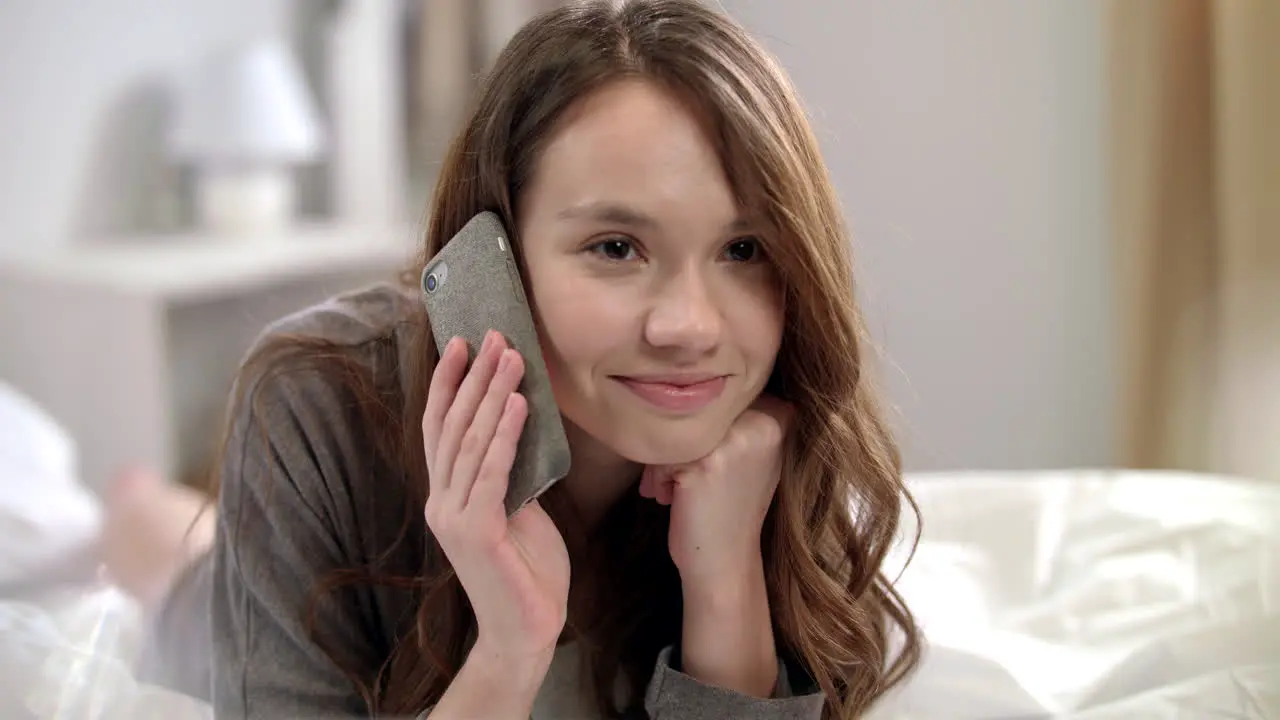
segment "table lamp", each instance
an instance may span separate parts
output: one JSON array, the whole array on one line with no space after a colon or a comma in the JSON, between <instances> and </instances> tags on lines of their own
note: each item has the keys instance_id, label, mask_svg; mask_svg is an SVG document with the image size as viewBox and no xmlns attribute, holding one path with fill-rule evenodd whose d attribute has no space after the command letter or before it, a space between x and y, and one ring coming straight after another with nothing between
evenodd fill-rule
<instances>
[{"instance_id":1,"label":"table lamp","mask_svg":"<svg viewBox=\"0 0 1280 720\"><path fill-rule=\"evenodd\" d=\"M174 119L168 139L169 151L177 162L191 166L194 174L196 218L202 228L218 235L236 237L274 235L290 223L297 209L294 166L319 160L327 149L327 136L298 60L283 41L270 38L211 59L179 86Z\"/></svg>"}]
</instances>

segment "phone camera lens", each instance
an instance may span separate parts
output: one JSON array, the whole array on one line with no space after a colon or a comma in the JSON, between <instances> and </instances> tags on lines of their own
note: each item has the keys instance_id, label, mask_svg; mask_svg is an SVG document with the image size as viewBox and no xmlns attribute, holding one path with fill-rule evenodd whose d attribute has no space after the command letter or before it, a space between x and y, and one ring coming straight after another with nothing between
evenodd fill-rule
<instances>
[{"instance_id":1,"label":"phone camera lens","mask_svg":"<svg viewBox=\"0 0 1280 720\"><path fill-rule=\"evenodd\" d=\"M436 291L438 284L438 279L436 273L431 273L426 278L424 283L426 290L430 293Z\"/></svg>"}]
</instances>

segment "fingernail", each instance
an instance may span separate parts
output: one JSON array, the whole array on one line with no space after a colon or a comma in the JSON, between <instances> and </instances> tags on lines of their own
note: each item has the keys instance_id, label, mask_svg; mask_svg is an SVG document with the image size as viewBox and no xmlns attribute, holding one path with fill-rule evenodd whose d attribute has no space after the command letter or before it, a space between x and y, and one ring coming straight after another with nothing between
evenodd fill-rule
<instances>
[{"instance_id":1,"label":"fingernail","mask_svg":"<svg viewBox=\"0 0 1280 720\"><path fill-rule=\"evenodd\" d=\"M505 370L510 363L513 350L507 349L502 352L498 367L499 372Z\"/></svg>"},{"instance_id":2,"label":"fingernail","mask_svg":"<svg viewBox=\"0 0 1280 720\"><path fill-rule=\"evenodd\" d=\"M485 333L481 349L482 352L489 349L493 345L494 341L495 331L490 330Z\"/></svg>"},{"instance_id":3,"label":"fingernail","mask_svg":"<svg viewBox=\"0 0 1280 720\"><path fill-rule=\"evenodd\" d=\"M514 392L509 394L504 405L504 414L509 415L514 412L514 408L519 398L519 392Z\"/></svg>"}]
</instances>

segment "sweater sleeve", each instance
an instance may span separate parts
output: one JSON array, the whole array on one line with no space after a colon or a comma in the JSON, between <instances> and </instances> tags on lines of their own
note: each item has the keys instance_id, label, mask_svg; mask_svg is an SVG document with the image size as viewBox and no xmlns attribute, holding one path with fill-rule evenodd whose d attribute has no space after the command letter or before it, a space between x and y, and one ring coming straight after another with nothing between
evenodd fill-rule
<instances>
[{"instance_id":1,"label":"sweater sleeve","mask_svg":"<svg viewBox=\"0 0 1280 720\"><path fill-rule=\"evenodd\" d=\"M336 393L315 376L308 380L285 373L257 383L241 403L223 459L217 535L213 551L211 622L213 641L213 705L217 719L367 716L367 705L345 669L376 669L379 657L359 602L337 602L333 593L315 594L319 583L333 570L351 566L352 558L340 539L349 535L351 519L343 508L342 479L349 471L352 439L341 431L343 408ZM312 632L321 632L323 647Z\"/></svg>"},{"instance_id":2,"label":"sweater sleeve","mask_svg":"<svg viewBox=\"0 0 1280 720\"><path fill-rule=\"evenodd\" d=\"M775 697L767 699L750 697L730 690L705 684L673 668L671 660L675 648L667 647L659 655L645 696L645 708L651 720L707 720L730 717L739 720L820 720L826 698L818 689L792 686L792 674L783 660L779 662L779 676Z\"/></svg>"}]
</instances>

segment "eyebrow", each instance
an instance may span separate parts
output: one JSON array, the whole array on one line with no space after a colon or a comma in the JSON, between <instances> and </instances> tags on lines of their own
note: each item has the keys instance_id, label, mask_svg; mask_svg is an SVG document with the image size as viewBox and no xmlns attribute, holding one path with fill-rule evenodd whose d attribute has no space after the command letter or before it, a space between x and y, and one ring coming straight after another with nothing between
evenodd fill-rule
<instances>
[{"instance_id":1,"label":"eyebrow","mask_svg":"<svg viewBox=\"0 0 1280 720\"><path fill-rule=\"evenodd\" d=\"M641 229L656 229L661 225L654 217L632 207L612 202L589 202L562 210L557 217L564 219L583 219ZM749 219L740 217L729 224L726 228L732 232L746 231L757 225Z\"/></svg>"},{"instance_id":2,"label":"eyebrow","mask_svg":"<svg viewBox=\"0 0 1280 720\"><path fill-rule=\"evenodd\" d=\"M583 219L638 228L655 228L660 224L653 217L633 208L620 204L609 202L591 202L571 207L561 211L557 217L564 219Z\"/></svg>"}]
</instances>

